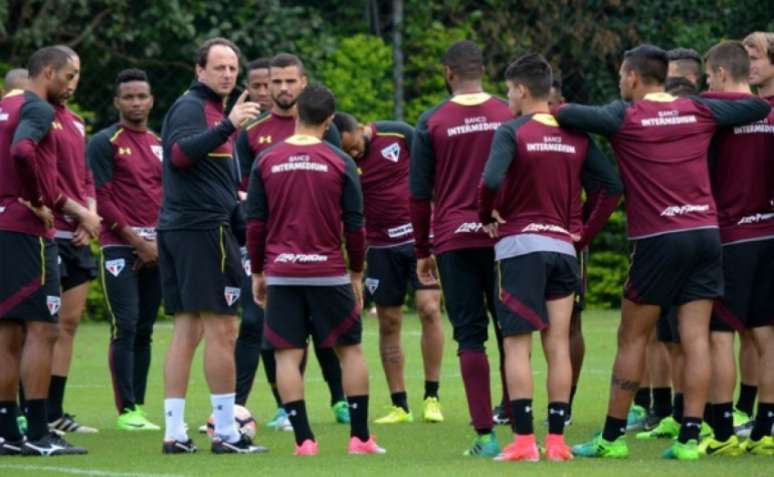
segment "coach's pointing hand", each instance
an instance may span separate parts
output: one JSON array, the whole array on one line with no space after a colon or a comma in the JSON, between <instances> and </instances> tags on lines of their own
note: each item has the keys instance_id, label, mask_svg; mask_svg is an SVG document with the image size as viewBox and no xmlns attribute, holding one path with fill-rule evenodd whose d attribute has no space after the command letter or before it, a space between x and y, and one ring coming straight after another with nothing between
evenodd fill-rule
<instances>
[{"instance_id":1,"label":"coach's pointing hand","mask_svg":"<svg viewBox=\"0 0 774 477\"><path fill-rule=\"evenodd\" d=\"M417 275L420 282L424 285L437 285L437 265L434 257L430 256L428 257L417 259Z\"/></svg>"},{"instance_id":2,"label":"coach's pointing hand","mask_svg":"<svg viewBox=\"0 0 774 477\"><path fill-rule=\"evenodd\" d=\"M245 122L259 115L260 113L260 107L257 103L251 102L246 102L239 104L235 104L228 117L236 129L242 127Z\"/></svg>"},{"instance_id":3,"label":"coach's pointing hand","mask_svg":"<svg viewBox=\"0 0 774 477\"><path fill-rule=\"evenodd\" d=\"M265 279L263 274L252 274L252 289L253 299L258 306L264 307L265 300L266 296L266 288Z\"/></svg>"}]
</instances>

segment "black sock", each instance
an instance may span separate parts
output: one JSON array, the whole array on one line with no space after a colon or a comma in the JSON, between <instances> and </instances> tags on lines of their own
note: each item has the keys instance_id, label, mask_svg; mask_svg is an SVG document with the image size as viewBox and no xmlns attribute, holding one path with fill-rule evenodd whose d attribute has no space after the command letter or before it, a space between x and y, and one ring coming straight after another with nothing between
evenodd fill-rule
<instances>
[{"instance_id":1,"label":"black sock","mask_svg":"<svg viewBox=\"0 0 774 477\"><path fill-rule=\"evenodd\" d=\"M683 420L678 437L678 442L685 444L690 440L694 440L698 441L701 429L702 419L698 417L689 417L685 416Z\"/></svg>"},{"instance_id":2,"label":"black sock","mask_svg":"<svg viewBox=\"0 0 774 477\"><path fill-rule=\"evenodd\" d=\"M635 395L634 400L634 404L643 407L646 411L650 409L651 403L651 392L649 387L645 388L639 388Z\"/></svg>"},{"instance_id":3,"label":"black sock","mask_svg":"<svg viewBox=\"0 0 774 477\"><path fill-rule=\"evenodd\" d=\"M407 395L405 391L400 392L391 393L391 399L393 406L400 407L405 411L409 413L409 409L407 401Z\"/></svg>"},{"instance_id":4,"label":"black sock","mask_svg":"<svg viewBox=\"0 0 774 477\"><path fill-rule=\"evenodd\" d=\"M610 442L614 441L621 436L625 434L627 423L627 419L620 419L607 415L605 422L602 437L606 440Z\"/></svg>"},{"instance_id":5,"label":"black sock","mask_svg":"<svg viewBox=\"0 0 774 477\"><path fill-rule=\"evenodd\" d=\"M439 381L425 381L424 399L427 399L428 397L432 397L437 399L439 396Z\"/></svg>"},{"instance_id":6,"label":"black sock","mask_svg":"<svg viewBox=\"0 0 774 477\"><path fill-rule=\"evenodd\" d=\"M653 410L655 415L660 419L662 419L672 414L672 402L671 387L661 387L659 388L653 388Z\"/></svg>"},{"instance_id":7,"label":"black sock","mask_svg":"<svg viewBox=\"0 0 774 477\"><path fill-rule=\"evenodd\" d=\"M50 385L47 402L47 409L48 419L54 421L62 417L63 417L63 403L67 378L67 376L63 376L51 375Z\"/></svg>"},{"instance_id":8,"label":"black sock","mask_svg":"<svg viewBox=\"0 0 774 477\"><path fill-rule=\"evenodd\" d=\"M677 423L682 423L683 418L684 404L684 398L683 393L677 392L674 396L673 413L673 417Z\"/></svg>"},{"instance_id":9,"label":"black sock","mask_svg":"<svg viewBox=\"0 0 774 477\"><path fill-rule=\"evenodd\" d=\"M705 407L703 417L704 422L706 422L710 427L714 429L714 419L712 405L711 403L707 402L706 404L705 402Z\"/></svg>"},{"instance_id":10,"label":"black sock","mask_svg":"<svg viewBox=\"0 0 774 477\"><path fill-rule=\"evenodd\" d=\"M16 442L21 440L22 436L18 429L17 418L19 411L16 401L0 401L0 437L1 437L8 441Z\"/></svg>"},{"instance_id":11,"label":"black sock","mask_svg":"<svg viewBox=\"0 0 774 477\"><path fill-rule=\"evenodd\" d=\"M715 439L719 441L725 441L731 437L734 433L733 426L733 403L731 402L715 404L713 404L712 409L713 419L711 425L714 432Z\"/></svg>"},{"instance_id":12,"label":"black sock","mask_svg":"<svg viewBox=\"0 0 774 477\"><path fill-rule=\"evenodd\" d=\"M566 420L569 413L569 403L559 402L551 402L548 407L548 420L549 434L563 434Z\"/></svg>"},{"instance_id":13,"label":"black sock","mask_svg":"<svg viewBox=\"0 0 774 477\"><path fill-rule=\"evenodd\" d=\"M355 396L346 397L349 405L351 428L351 436L357 437L362 441L367 441L370 437L368 426L368 406L369 396L367 395Z\"/></svg>"},{"instance_id":14,"label":"black sock","mask_svg":"<svg viewBox=\"0 0 774 477\"><path fill-rule=\"evenodd\" d=\"M287 403L284 404L284 408L288 414L288 417L293 427L293 431L295 436L296 444L301 445L305 440L309 439L314 440L314 436L311 430L306 411L305 403L304 399Z\"/></svg>"},{"instance_id":15,"label":"black sock","mask_svg":"<svg viewBox=\"0 0 774 477\"><path fill-rule=\"evenodd\" d=\"M513 432L518 435L529 435L534 433L533 422L532 399L519 399L510 401L511 414L513 417L511 424Z\"/></svg>"},{"instance_id":16,"label":"black sock","mask_svg":"<svg viewBox=\"0 0 774 477\"><path fill-rule=\"evenodd\" d=\"M271 391L273 395L278 408L279 408L283 407L280 395L279 394L278 388L276 384L272 384L271 386L270 384Z\"/></svg>"},{"instance_id":17,"label":"black sock","mask_svg":"<svg viewBox=\"0 0 774 477\"><path fill-rule=\"evenodd\" d=\"M772 435L772 426L774 426L774 403L769 403L759 402L757 412L753 429L750 435L750 439L756 441L767 435Z\"/></svg>"},{"instance_id":18,"label":"black sock","mask_svg":"<svg viewBox=\"0 0 774 477\"><path fill-rule=\"evenodd\" d=\"M25 411L28 421L28 427L27 436L30 441L36 441L44 437L49 433L47 411L47 406L46 399L28 399L26 402L26 407Z\"/></svg>"},{"instance_id":19,"label":"black sock","mask_svg":"<svg viewBox=\"0 0 774 477\"><path fill-rule=\"evenodd\" d=\"M736 405L737 409L744 412L749 416L753 416L753 411L758 389L756 385L749 385L741 383L739 395Z\"/></svg>"}]
</instances>

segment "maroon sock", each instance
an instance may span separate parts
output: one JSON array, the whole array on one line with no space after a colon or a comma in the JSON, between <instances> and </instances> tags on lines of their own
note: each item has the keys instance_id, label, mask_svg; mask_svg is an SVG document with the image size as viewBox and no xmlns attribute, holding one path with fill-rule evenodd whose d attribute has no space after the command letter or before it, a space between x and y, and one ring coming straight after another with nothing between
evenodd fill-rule
<instances>
[{"instance_id":1,"label":"maroon sock","mask_svg":"<svg viewBox=\"0 0 774 477\"><path fill-rule=\"evenodd\" d=\"M493 425L491 409L490 378L490 371L487 357L484 351L462 350L459 354L461 372L467 398L469 410L473 423L474 428L481 434L485 434L491 432Z\"/></svg>"}]
</instances>

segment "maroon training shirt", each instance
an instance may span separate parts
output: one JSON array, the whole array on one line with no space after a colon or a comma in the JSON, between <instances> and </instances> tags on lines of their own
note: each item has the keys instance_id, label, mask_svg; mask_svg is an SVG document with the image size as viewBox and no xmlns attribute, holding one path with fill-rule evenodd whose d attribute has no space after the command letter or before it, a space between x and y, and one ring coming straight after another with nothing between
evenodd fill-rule
<instances>
[{"instance_id":1,"label":"maroon training shirt","mask_svg":"<svg viewBox=\"0 0 774 477\"><path fill-rule=\"evenodd\" d=\"M85 126L82 119L63 105L57 105L55 109L55 118L50 131L55 144L59 165L58 187L65 196L85 207L88 205L87 198L96 198L92 173L87 166L85 150ZM71 238L73 232L78 225L75 219L63 213L55 213L55 219L56 237Z\"/></svg>"}]
</instances>

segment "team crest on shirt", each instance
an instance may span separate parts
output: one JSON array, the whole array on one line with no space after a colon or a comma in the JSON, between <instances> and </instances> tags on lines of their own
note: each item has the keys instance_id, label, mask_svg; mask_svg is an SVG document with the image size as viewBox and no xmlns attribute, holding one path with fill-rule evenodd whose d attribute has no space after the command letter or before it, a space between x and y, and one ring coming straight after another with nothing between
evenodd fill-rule
<instances>
[{"instance_id":1,"label":"team crest on shirt","mask_svg":"<svg viewBox=\"0 0 774 477\"><path fill-rule=\"evenodd\" d=\"M251 274L251 263L249 257L244 257L242 260L242 264L245 275L249 277Z\"/></svg>"},{"instance_id":2,"label":"team crest on shirt","mask_svg":"<svg viewBox=\"0 0 774 477\"><path fill-rule=\"evenodd\" d=\"M80 122L76 121L72 121L73 125L74 125L81 135L81 136L85 137L85 126Z\"/></svg>"},{"instance_id":3,"label":"team crest on shirt","mask_svg":"<svg viewBox=\"0 0 774 477\"><path fill-rule=\"evenodd\" d=\"M160 145L151 145L151 150L155 156L160 160L158 161L163 161L163 147Z\"/></svg>"},{"instance_id":4,"label":"team crest on shirt","mask_svg":"<svg viewBox=\"0 0 774 477\"><path fill-rule=\"evenodd\" d=\"M381 149L381 153L384 158L392 162L398 162L401 150L400 146L397 142L391 144L385 148Z\"/></svg>"},{"instance_id":5,"label":"team crest on shirt","mask_svg":"<svg viewBox=\"0 0 774 477\"><path fill-rule=\"evenodd\" d=\"M370 278L366 278L365 283L366 287L371 294L373 295L378 288L379 284L379 279L372 278L368 277Z\"/></svg>"},{"instance_id":6,"label":"team crest on shirt","mask_svg":"<svg viewBox=\"0 0 774 477\"><path fill-rule=\"evenodd\" d=\"M109 260L105 262L105 269L113 276L117 277L125 267L125 259L122 258L120 259Z\"/></svg>"},{"instance_id":7,"label":"team crest on shirt","mask_svg":"<svg viewBox=\"0 0 774 477\"><path fill-rule=\"evenodd\" d=\"M57 296L47 296L46 301L47 307L51 316L54 316L60 310L61 304L61 298Z\"/></svg>"},{"instance_id":8,"label":"team crest on shirt","mask_svg":"<svg viewBox=\"0 0 774 477\"><path fill-rule=\"evenodd\" d=\"M224 296L228 306L232 306L239 298L241 294L241 289L236 287L225 287L224 292Z\"/></svg>"}]
</instances>

